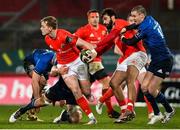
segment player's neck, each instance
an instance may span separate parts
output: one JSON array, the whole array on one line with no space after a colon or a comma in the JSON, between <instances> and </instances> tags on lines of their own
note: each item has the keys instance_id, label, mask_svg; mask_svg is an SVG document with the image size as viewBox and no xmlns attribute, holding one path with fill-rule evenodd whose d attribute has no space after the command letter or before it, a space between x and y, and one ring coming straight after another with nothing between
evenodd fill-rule
<instances>
[{"instance_id":1,"label":"player's neck","mask_svg":"<svg viewBox=\"0 0 180 130\"><path fill-rule=\"evenodd\" d=\"M57 30L52 30L50 34L48 35L52 38L55 39L57 34Z\"/></svg>"},{"instance_id":2,"label":"player's neck","mask_svg":"<svg viewBox=\"0 0 180 130\"><path fill-rule=\"evenodd\" d=\"M89 24L95 29L98 29L99 27L98 23L97 25L95 25Z\"/></svg>"}]
</instances>

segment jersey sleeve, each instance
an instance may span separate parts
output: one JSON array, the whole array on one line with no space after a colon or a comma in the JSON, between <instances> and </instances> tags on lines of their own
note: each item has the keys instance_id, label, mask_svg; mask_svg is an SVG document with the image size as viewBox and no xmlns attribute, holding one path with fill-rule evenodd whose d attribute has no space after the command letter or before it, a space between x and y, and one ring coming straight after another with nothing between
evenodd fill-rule
<instances>
[{"instance_id":1,"label":"jersey sleeve","mask_svg":"<svg viewBox=\"0 0 180 130\"><path fill-rule=\"evenodd\" d=\"M142 31L138 31L135 35L136 38L140 40L141 38L142 40L144 36L144 32Z\"/></svg>"},{"instance_id":2,"label":"jersey sleeve","mask_svg":"<svg viewBox=\"0 0 180 130\"><path fill-rule=\"evenodd\" d=\"M67 33L63 33L65 34L61 37L63 42L67 44L72 44L70 45L75 46L77 41L78 37L74 35L69 32L65 32Z\"/></svg>"},{"instance_id":3,"label":"jersey sleeve","mask_svg":"<svg viewBox=\"0 0 180 130\"><path fill-rule=\"evenodd\" d=\"M99 57L101 55L110 49L111 49L111 48L114 44L114 39L118 36L120 31L116 29L112 29L114 30L110 30L112 31L101 41L97 44L97 48L95 49L97 52Z\"/></svg>"},{"instance_id":4,"label":"jersey sleeve","mask_svg":"<svg viewBox=\"0 0 180 130\"><path fill-rule=\"evenodd\" d=\"M115 24L113 28L121 31L122 29L123 28L129 25L128 22L122 19L117 19L115 22Z\"/></svg>"}]
</instances>

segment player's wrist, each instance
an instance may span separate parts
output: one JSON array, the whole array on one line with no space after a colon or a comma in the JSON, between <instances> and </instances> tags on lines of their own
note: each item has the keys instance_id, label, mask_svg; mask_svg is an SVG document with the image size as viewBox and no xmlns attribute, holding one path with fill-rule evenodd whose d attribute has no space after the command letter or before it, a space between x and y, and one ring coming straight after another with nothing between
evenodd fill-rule
<instances>
[{"instance_id":1,"label":"player's wrist","mask_svg":"<svg viewBox=\"0 0 180 130\"><path fill-rule=\"evenodd\" d=\"M92 49L91 52L97 54L96 50L94 49Z\"/></svg>"}]
</instances>

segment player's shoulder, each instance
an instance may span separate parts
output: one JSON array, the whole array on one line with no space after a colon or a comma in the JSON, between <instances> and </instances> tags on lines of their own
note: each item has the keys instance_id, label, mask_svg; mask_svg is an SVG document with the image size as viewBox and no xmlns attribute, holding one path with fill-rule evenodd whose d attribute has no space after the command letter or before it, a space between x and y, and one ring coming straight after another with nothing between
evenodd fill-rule
<instances>
[{"instance_id":1,"label":"player's shoulder","mask_svg":"<svg viewBox=\"0 0 180 130\"><path fill-rule=\"evenodd\" d=\"M78 29L78 30L85 31L92 29L91 28L90 24L87 24L83 26Z\"/></svg>"},{"instance_id":2,"label":"player's shoulder","mask_svg":"<svg viewBox=\"0 0 180 130\"><path fill-rule=\"evenodd\" d=\"M115 22L115 24L121 24L128 25L128 22L126 20L122 19L116 19Z\"/></svg>"},{"instance_id":3,"label":"player's shoulder","mask_svg":"<svg viewBox=\"0 0 180 130\"><path fill-rule=\"evenodd\" d=\"M87 25L81 26L80 29L79 27L75 33L75 35L80 36L78 37L83 37L89 32L90 28L89 24L85 24Z\"/></svg>"},{"instance_id":4,"label":"player's shoulder","mask_svg":"<svg viewBox=\"0 0 180 130\"><path fill-rule=\"evenodd\" d=\"M142 22L139 27L139 29L144 30L147 28L150 28L154 26L155 19L151 16L146 16Z\"/></svg>"},{"instance_id":5,"label":"player's shoulder","mask_svg":"<svg viewBox=\"0 0 180 130\"><path fill-rule=\"evenodd\" d=\"M106 26L102 25L104 24L99 24L99 28L106 30L107 29Z\"/></svg>"},{"instance_id":6,"label":"player's shoulder","mask_svg":"<svg viewBox=\"0 0 180 130\"><path fill-rule=\"evenodd\" d=\"M115 22L114 26L115 24L114 29L116 29L121 30L122 28L129 25L129 24L126 20L122 19L116 19Z\"/></svg>"},{"instance_id":7,"label":"player's shoulder","mask_svg":"<svg viewBox=\"0 0 180 130\"><path fill-rule=\"evenodd\" d=\"M62 34L60 35L65 34L72 34L70 32L64 29L58 29L57 32L57 34Z\"/></svg>"},{"instance_id":8,"label":"player's shoulder","mask_svg":"<svg viewBox=\"0 0 180 130\"><path fill-rule=\"evenodd\" d=\"M88 29L88 25L86 25L88 24L84 25L78 28L76 32L80 32L84 31Z\"/></svg>"}]
</instances>

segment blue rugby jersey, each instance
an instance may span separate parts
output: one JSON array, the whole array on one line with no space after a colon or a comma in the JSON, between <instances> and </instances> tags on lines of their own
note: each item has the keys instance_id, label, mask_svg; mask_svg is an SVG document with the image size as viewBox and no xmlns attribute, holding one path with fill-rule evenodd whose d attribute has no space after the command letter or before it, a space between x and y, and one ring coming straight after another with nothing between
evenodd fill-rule
<instances>
[{"instance_id":1,"label":"blue rugby jersey","mask_svg":"<svg viewBox=\"0 0 180 130\"><path fill-rule=\"evenodd\" d=\"M138 33L134 36L138 39L142 39L147 46L147 48L149 51L151 55L151 58L153 62L157 62L168 58L172 56L172 55L168 47L167 46L165 38L160 25L159 24L152 16L146 16L144 20L140 24L138 27Z\"/></svg>"},{"instance_id":2,"label":"blue rugby jersey","mask_svg":"<svg viewBox=\"0 0 180 130\"><path fill-rule=\"evenodd\" d=\"M34 71L40 75L42 74L47 76L51 69L53 65L55 65L57 63L56 60L56 54L52 51L45 49L37 49L35 50L29 55L25 57L25 61L27 61L31 63L35 66Z\"/></svg>"}]
</instances>

